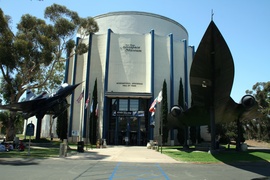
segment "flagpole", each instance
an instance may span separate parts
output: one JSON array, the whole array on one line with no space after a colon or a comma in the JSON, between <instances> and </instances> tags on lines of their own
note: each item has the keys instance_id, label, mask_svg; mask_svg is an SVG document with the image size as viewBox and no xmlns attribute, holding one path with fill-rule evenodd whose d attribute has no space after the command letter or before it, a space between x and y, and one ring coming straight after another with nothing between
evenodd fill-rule
<instances>
[{"instance_id":1,"label":"flagpole","mask_svg":"<svg viewBox=\"0 0 270 180\"><path fill-rule=\"evenodd\" d=\"M81 110L80 116L81 114L79 125L79 141L81 141L82 135L82 123L83 111L82 113L83 109L81 100L83 99L84 95L84 88L81 94L80 92L80 95L78 99L77 100L78 104L79 102L81 106L80 109L81 107L80 111Z\"/></svg>"},{"instance_id":2,"label":"flagpole","mask_svg":"<svg viewBox=\"0 0 270 180\"><path fill-rule=\"evenodd\" d=\"M83 110L85 114L86 111L86 116L89 116L88 115L88 111L87 113L88 105L86 108L86 104L88 100L88 97L87 97L84 103L84 105ZM86 140L85 145L87 151L88 149L87 147L88 143L87 133L88 135L87 130L85 134L86 134L85 137L86 138L85 142ZM86 123L83 124L87 127L87 122L88 118L86 117ZM84 119L84 116L83 117ZM85 129L86 131L86 128Z\"/></svg>"},{"instance_id":3,"label":"flagpole","mask_svg":"<svg viewBox=\"0 0 270 180\"><path fill-rule=\"evenodd\" d=\"M162 90L161 90L158 95L154 100L151 105L149 109L149 112L152 112L152 116L151 114L152 120L154 121L154 117L156 104L160 104L160 101L161 103L163 97L162 96ZM161 135L161 154L162 152L162 147L163 141L162 143L163 135L163 123L160 111L159 109L159 117L161 122L160 125L161 127L160 134L159 138ZM161 107L158 108L161 109ZM153 123L155 122L153 122L151 122Z\"/></svg>"},{"instance_id":4,"label":"flagpole","mask_svg":"<svg viewBox=\"0 0 270 180\"><path fill-rule=\"evenodd\" d=\"M90 121L90 115L91 111L89 114L89 104L91 104L90 101L91 97L90 99L91 95L91 94L90 92L87 99L88 103L87 101L87 108L86 106L87 111L87 115L88 125L88 130L89 130L87 134L87 143L89 140L90 145L90 149L92 149L92 145L90 140L89 135L91 129L89 128L90 126L91 121L90 123L91 119ZM86 147L87 149L87 146Z\"/></svg>"},{"instance_id":5,"label":"flagpole","mask_svg":"<svg viewBox=\"0 0 270 180\"><path fill-rule=\"evenodd\" d=\"M91 141L89 136L91 129L92 128L89 128L91 123L91 119L90 118L91 112L89 112L89 105L88 103L87 112L87 118L89 121L87 122L89 122L88 126L89 130L88 135L88 140L90 144L90 149L93 149ZM89 102L90 104L90 101Z\"/></svg>"},{"instance_id":6,"label":"flagpole","mask_svg":"<svg viewBox=\"0 0 270 180\"><path fill-rule=\"evenodd\" d=\"M158 101L160 105L159 110L159 116L161 123L161 154L162 154L163 140L163 121L162 114L161 110L162 104L161 102L163 98L162 94L162 90L161 90L158 95Z\"/></svg>"},{"instance_id":7,"label":"flagpole","mask_svg":"<svg viewBox=\"0 0 270 180\"><path fill-rule=\"evenodd\" d=\"M159 115L161 123L161 155L162 153L163 139L163 119L161 115L161 105L159 108Z\"/></svg>"},{"instance_id":8,"label":"flagpole","mask_svg":"<svg viewBox=\"0 0 270 180\"><path fill-rule=\"evenodd\" d=\"M80 136L79 140L82 141L82 133L83 127L82 129L82 124L84 113L84 109L82 101L81 102L81 112L80 125Z\"/></svg>"}]
</instances>

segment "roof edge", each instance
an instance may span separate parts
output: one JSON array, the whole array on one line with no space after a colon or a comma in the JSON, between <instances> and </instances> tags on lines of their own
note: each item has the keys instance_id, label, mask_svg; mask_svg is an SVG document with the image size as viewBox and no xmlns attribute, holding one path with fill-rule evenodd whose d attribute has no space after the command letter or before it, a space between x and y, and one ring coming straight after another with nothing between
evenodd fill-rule
<instances>
[{"instance_id":1,"label":"roof edge","mask_svg":"<svg viewBox=\"0 0 270 180\"><path fill-rule=\"evenodd\" d=\"M115 12L110 12L103 14L92 17L95 19L98 19L109 16L120 15L128 15L126 14L133 15L140 15L149 16L162 19L170 22L182 28L187 34L188 37L188 32L185 27L178 22L174 20L164 16L153 13L138 11L117 11Z\"/></svg>"}]
</instances>

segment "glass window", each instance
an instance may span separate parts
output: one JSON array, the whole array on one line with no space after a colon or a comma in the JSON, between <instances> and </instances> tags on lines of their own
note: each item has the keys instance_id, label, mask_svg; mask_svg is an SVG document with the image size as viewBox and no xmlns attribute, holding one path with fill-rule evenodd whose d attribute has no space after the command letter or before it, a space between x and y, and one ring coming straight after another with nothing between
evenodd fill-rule
<instances>
[{"instance_id":1,"label":"glass window","mask_svg":"<svg viewBox=\"0 0 270 180\"><path fill-rule=\"evenodd\" d=\"M119 99L119 111L128 111L128 99Z\"/></svg>"},{"instance_id":2,"label":"glass window","mask_svg":"<svg viewBox=\"0 0 270 180\"><path fill-rule=\"evenodd\" d=\"M138 109L139 101L136 99L130 99L130 111L138 111Z\"/></svg>"},{"instance_id":3,"label":"glass window","mask_svg":"<svg viewBox=\"0 0 270 180\"><path fill-rule=\"evenodd\" d=\"M117 99L112 99L112 110L115 111L117 110Z\"/></svg>"}]
</instances>

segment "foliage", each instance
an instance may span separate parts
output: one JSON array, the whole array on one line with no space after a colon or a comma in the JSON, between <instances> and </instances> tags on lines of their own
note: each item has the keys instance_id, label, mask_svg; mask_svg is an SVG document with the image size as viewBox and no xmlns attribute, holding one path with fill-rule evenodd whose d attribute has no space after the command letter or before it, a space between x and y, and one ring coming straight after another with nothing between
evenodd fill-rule
<instances>
[{"instance_id":1,"label":"foliage","mask_svg":"<svg viewBox=\"0 0 270 180\"><path fill-rule=\"evenodd\" d=\"M185 105L184 94L184 90L182 80L182 78L180 78L179 88L178 105L182 107L183 109L188 108ZM199 143L201 141L200 132L200 128L195 127L197 126L193 126L191 127L190 128L190 138L193 143L195 143L197 139ZM187 127L181 127L183 128L178 128L177 138L180 144L183 145L185 142L185 128L188 129Z\"/></svg>"},{"instance_id":2,"label":"foliage","mask_svg":"<svg viewBox=\"0 0 270 180\"><path fill-rule=\"evenodd\" d=\"M184 90L182 80L182 78L180 78L179 87L178 103L178 105L182 107L183 109L184 107Z\"/></svg>"},{"instance_id":3,"label":"foliage","mask_svg":"<svg viewBox=\"0 0 270 180\"><path fill-rule=\"evenodd\" d=\"M45 18L49 19L51 23L47 25L46 21L27 14L23 15L17 26L17 32L15 36L9 28L10 17L4 15L3 11L0 8L0 66L1 76L0 97L7 103L14 103L18 102L22 94L28 89L36 90L40 91L53 89L56 85L63 82L63 74L65 58L66 54L71 55L72 49L75 47L74 36L78 31L82 37L98 31L98 26L94 19L89 17L85 18L79 17L77 13L68 9L64 6L54 4L45 9ZM7 128L7 139L13 139L15 133L14 123L16 115L11 115ZM78 46L75 49L74 53L82 54L87 51L87 45L80 42Z\"/></svg>"},{"instance_id":4,"label":"foliage","mask_svg":"<svg viewBox=\"0 0 270 180\"><path fill-rule=\"evenodd\" d=\"M0 121L1 121L3 126L2 131L2 133L5 133L6 131L6 127L8 126L9 120L11 117L9 116L11 116L10 112L6 111L1 111L0 114ZM15 129L16 127L15 131L20 133L20 132L23 128L24 123L23 118L21 114L17 114L15 117Z\"/></svg>"},{"instance_id":5,"label":"foliage","mask_svg":"<svg viewBox=\"0 0 270 180\"><path fill-rule=\"evenodd\" d=\"M179 88L178 101L178 105L182 107L183 109L184 107L184 90L182 80L182 78L180 78ZM178 128L177 131L178 131L177 136L178 141L181 145L184 144L185 140L184 135L185 137L185 132L184 128Z\"/></svg>"},{"instance_id":6,"label":"foliage","mask_svg":"<svg viewBox=\"0 0 270 180\"><path fill-rule=\"evenodd\" d=\"M163 123L162 122L163 127L162 132L162 139L163 143L166 143L168 139L169 131L167 124L168 124L167 116L168 112L168 108L167 95L167 84L165 79L163 83L162 94L162 115L161 120Z\"/></svg>"},{"instance_id":7,"label":"foliage","mask_svg":"<svg viewBox=\"0 0 270 180\"><path fill-rule=\"evenodd\" d=\"M90 119L90 128L89 128L90 130L89 135L90 141L92 144L96 144L97 138L97 119L98 117L95 111L97 107L98 102L97 101L98 97L96 96L98 95L97 90L97 80L96 78L95 83L92 95L93 95L92 100L92 104L93 106L89 108L93 109L91 110Z\"/></svg>"},{"instance_id":8,"label":"foliage","mask_svg":"<svg viewBox=\"0 0 270 180\"><path fill-rule=\"evenodd\" d=\"M246 131L246 136L251 139L255 139L259 140L268 141L270 142L270 91L270 81L266 82L257 82L254 86L253 84L252 90L247 90L246 93L249 94L253 95L258 103L260 110L263 115L261 118L257 119L250 119L243 123Z\"/></svg>"},{"instance_id":9,"label":"foliage","mask_svg":"<svg viewBox=\"0 0 270 180\"><path fill-rule=\"evenodd\" d=\"M253 84L252 90L247 90L246 93L248 94L252 94L256 99L260 107L262 107L261 111L266 114L269 114L270 106L270 81L266 82L257 82L254 86Z\"/></svg>"},{"instance_id":10,"label":"foliage","mask_svg":"<svg viewBox=\"0 0 270 180\"><path fill-rule=\"evenodd\" d=\"M255 139L270 142L270 118L266 117L262 119L254 119L246 121L244 125L245 133L246 138L249 139Z\"/></svg>"},{"instance_id":11,"label":"foliage","mask_svg":"<svg viewBox=\"0 0 270 180\"><path fill-rule=\"evenodd\" d=\"M220 143L229 143L231 141L236 141L238 137L237 123L236 121L232 121L224 124L216 124L216 136L220 138L219 139ZM245 142L244 133L244 128L240 123L240 130L240 136L239 138L240 142ZM209 125L208 128L209 133L211 133L211 129Z\"/></svg>"},{"instance_id":12,"label":"foliage","mask_svg":"<svg viewBox=\"0 0 270 180\"><path fill-rule=\"evenodd\" d=\"M65 139L67 139L68 125L68 113L69 112L65 111L64 112L60 114L57 118L57 123L56 132L59 138L63 141ZM65 103L68 103L66 102L61 105L64 106ZM60 108L61 110L62 108L62 107Z\"/></svg>"}]
</instances>

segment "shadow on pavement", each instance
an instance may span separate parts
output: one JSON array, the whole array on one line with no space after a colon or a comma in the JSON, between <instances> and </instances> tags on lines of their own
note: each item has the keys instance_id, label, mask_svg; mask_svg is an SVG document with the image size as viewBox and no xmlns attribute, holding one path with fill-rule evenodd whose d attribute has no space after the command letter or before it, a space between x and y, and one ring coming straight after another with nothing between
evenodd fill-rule
<instances>
[{"instance_id":1,"label":"shadow on pavement","mask_svg":"<svg viewBox=\"0 0 270 180\"><path fill-rule=\"evenodd\" d=\"M102 160L107 158L111 156L107 155L104 155L100 154L97 152L91 151L77 152L73 151L73 153L70 153L66 158L66 159L70 159L75 160L73 159L84 160Z\"/></svg>"},{"instance_id":2,"label":"shadow on pavement","mask_svg":"<svg viewBox=\"0 0 270 180\"><path fill-rule=\"evenodd\" d=\"M211 154L214 156L212 157L214 157L225 164L232 166L236 168L258 174L263 176L262 179L270 179L270 162L264 159L254 155L253 154L257 153L261 153L261 155L266 154L270 155L270 149L253 149L243 152L238 152L234 150L223 150L219 152Z\"/></svg>"},{"instance_id":3,"label":"shadow on pavement","mask_svg":"<svg viewBox=\"0 0 270 180\"><path fill-rule=\"evenodd\" d=\"M6 158L4 159L0 159L0 165L7 165L20 166L31 165L35 165L39 164L36 159L32 158L28 159L20 159L22 158L18 159L10 158L11 159Z\"/></svg>"}]
</instances>

